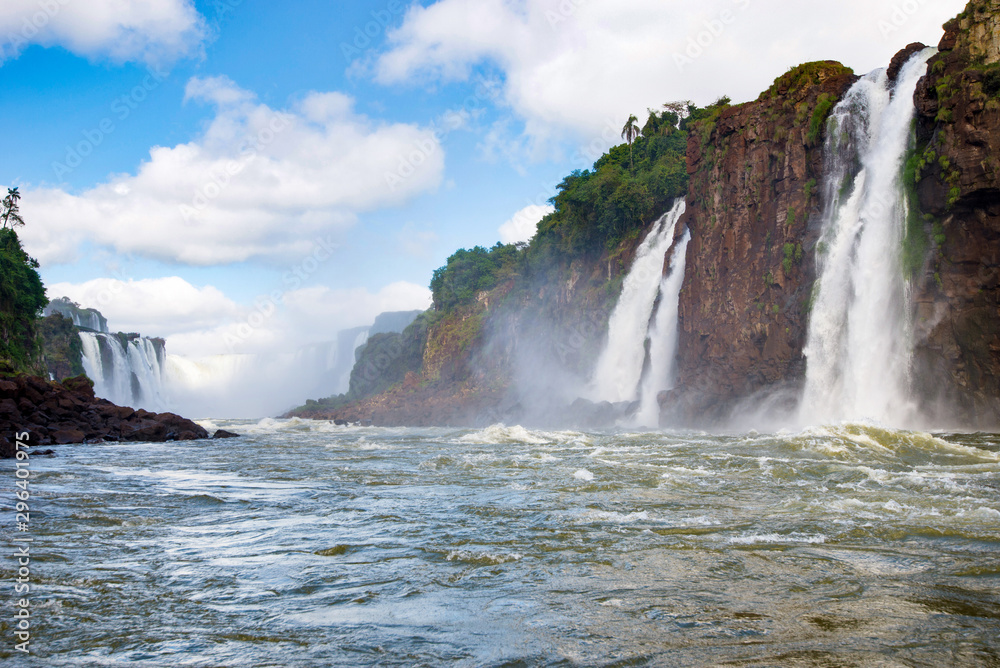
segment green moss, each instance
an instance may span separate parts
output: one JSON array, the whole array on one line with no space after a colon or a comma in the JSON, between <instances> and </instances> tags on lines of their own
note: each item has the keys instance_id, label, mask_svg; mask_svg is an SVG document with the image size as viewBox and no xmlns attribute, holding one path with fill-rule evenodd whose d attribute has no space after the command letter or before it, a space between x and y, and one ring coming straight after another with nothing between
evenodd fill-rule
<instances>
[{"instance_id":1,"label":"green moss","mask_svg":"<svg viewBox=\"0 0 1000 668\"><path fill-rule=\"evenodd\" d=\"M768 90L762 93L757 99L761 100L778 98L783 89L789 95L796 93L805 87L818 84L829 78L846 74L853 74L853 70L835 61L816 61L799 65L791 68L784 74L776 79Z\"/></svg>"},{"instance_id":2,"label":"green moss","mask_svg":"<svg viewBox=\"0 0 1000 668\"><path fill-rule=\"evenodd\" d=\"M836 102L836 98L832 95L827 93L822 93L819 97L810 120L809 130L807 134L807 143L814 146L820 139L827 120Z\"/></svg>"},{"instance_id":3,"label":"green moss","mask_svg":"<svg viewBox=\"0 0 1000 668\"><path fill-rule=\"evenodd\" d=\"M812 198L815 195L817 186L817 179L811 179L804 185L804 195L806 204L805 205L807 209L809 208Z\"/></svg>"},{"instance_id":4,"label":"green moss","mask_svg":"<svg viewBox=\"0 0 1000 668\"><path fill-rule=\"evenodd\" d=\"M1000 99L1000 63L994 63L986 68L982 85L984 93L991 97Z\"/></svg>"}]
</instances>

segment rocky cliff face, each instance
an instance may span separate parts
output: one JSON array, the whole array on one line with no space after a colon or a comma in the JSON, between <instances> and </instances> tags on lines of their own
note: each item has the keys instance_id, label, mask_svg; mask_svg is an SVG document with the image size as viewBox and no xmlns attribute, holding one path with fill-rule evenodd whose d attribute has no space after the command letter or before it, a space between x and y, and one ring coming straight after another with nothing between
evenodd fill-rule
<instances>
[{"instance_id":1,"label":"rocky cliff face","mask_svg":"<svg viewBox=\"0 0 1000 668\"><path fill-rule=\"evenodd\" d=\"M672 419L701 420L722 417L735 403L762 389L800 382L806 369L802 350L805 342L811 287L815 277L814 248L819 234L824 131L829 111L857 77L837 62L804 64L781 77L755 101L726 109L714 120L705 121L689 138L688 169L691 178L685 223L691 232L686 274L680 302L679 386L665 398L664 409Z\"/></svg>"},{"instance_id":2,"label":"rocky cliff face","mask_svg":"<svg viewBox=\"0 0 1000 668\"><path fill-rule=\"evenodd\" d=\"M917 279L916 297L917 370L916 381L923 394L927 410L954 414L963 425L996 426L1000 412L1000 171L1000 0L973 0L962 15L947 24L938 54L929 61L928 75L922 80L914 97L918 108L917 149L911 164L919 208L926 217L926 231L930 241L928 257Z\"/></svg>"},{"instance_id":3,"label":"rocky cliff face","mask_svg":"<svg viewBox=\"0 0 1000 668\"><path fill-rule=\"evenodd\" d=\"M343 405L327 406L315 402L288 415L393 426L474 425L503 421L562 422L560 412L578 396L584 381L600 351L623 274L627 272L641 238L639 234L600 256L575 258L548 270L544 278L509 280L479 294L475 302L446 315L428 314L396 339L382 341L363 353L352 375L352 389L358 374L358 388L367 383L379 388L391 383L390 389ZM414 343L419 343L422 354L413 355Z\"/></svg>"}]
</instances>

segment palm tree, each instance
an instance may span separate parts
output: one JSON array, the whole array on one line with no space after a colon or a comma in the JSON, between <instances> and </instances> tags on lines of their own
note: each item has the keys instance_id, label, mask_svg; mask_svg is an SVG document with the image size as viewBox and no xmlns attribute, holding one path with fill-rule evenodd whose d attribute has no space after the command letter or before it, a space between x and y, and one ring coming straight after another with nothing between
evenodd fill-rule
<instances>
[{"instance_id":1,"label":"palm tree","mask_svg":"<svg viewBox=\"0 0 1000 668\"><path fill-rule=\"evenodd\" d=\"M633 172L634 170L634 163L632 149L633 142L640 134L640 130L637 117L633 114L631 114L622 130L621 136L628 143L630 150L630 165Z\"/></svg>"},{"instance_id":2,"label":"palm tree","mask_svg":"<svg viewBox=\"0 0 1000 668\"><path fill-rule=\"evenodd\" d=\"M2 209L0 209L0 220L2 220L2 225L0 225L0 229L6 228L9 224L11 229L18 225L23 226L24 222L19 213L18 208L19 208L18 201L21 197L17 187L12 189L8 188L8 196L2 200Z\"/></svg>"}]
</instances>

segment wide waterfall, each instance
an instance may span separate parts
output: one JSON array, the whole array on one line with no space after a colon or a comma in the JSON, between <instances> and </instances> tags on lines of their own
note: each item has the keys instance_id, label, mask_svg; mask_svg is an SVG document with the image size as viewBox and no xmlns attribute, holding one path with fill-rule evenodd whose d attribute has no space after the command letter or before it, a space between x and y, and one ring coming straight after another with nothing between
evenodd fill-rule
<instances>
[{"instance_id":1,"label":"wide waterfall","mask_svg":"<svg viewBox=\"0 0 1000 668\"><path fill-rule=\"evenodd\" d=\"M86 375L94 381L95 394L116 404L156 411L167 409L167 402L164 395L165 348L161 339L90 332L80 332L83 354L83 364Z\"/></svg>"},{"instance_id":2,"label":"wide waterfall","mask_svg":"<svg viewBox=\"0 0 1000 668\"><path fill-rule=\"evenodd\" d=\"M901 179L915 115L914 92L933 50L929 49L913 57L902 70L894 87L882 69L859 80L832 112L827 134L824 191L827 204L817 253L818 275L806 347L807 375L799 418L808 423L869 419L896 425L909 424L914 410L909 388L909 371L913 345L909 289L900 263L907 206Z\"/></svg>"},{"instance_id":3,"label":"wide waterfall","mask_svg":"<svg viewBox=\"0 0 1000 668\"><path fill-rule=\"evenodd\" d=\"M664 290L663 269L666 255L673 241L676 224L686 209L685 201L679 198L670 211L662 216L654 225L637 250L633 264L625 279L621 295L609 321L608 341L598 360L591 385L591 394L596 400L613 402L634 401L640 398L640 387L647 358L647 342L652 324L659 340L662 334L658 323L653 323L654 309L660 296L661 309L669 299L666 295L673 285ZM676 280L678 293L683 275L682 270ZM658 352L656 362L664 367L663 356ZM673 318L676 324L676 299L674 299ZM667 387L659 387L652 393L655 402L655 393ZM665 369L656 369L658 376ZM674 277L677 272L673 271L668 278Z\"/></svg>"}]
</instances>

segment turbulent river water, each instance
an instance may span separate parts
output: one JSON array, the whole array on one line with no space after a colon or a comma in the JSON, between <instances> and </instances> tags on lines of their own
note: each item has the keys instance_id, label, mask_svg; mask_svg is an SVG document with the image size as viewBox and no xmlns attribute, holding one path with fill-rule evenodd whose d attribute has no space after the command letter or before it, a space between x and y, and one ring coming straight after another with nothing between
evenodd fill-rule
<instances>
[{"instance_id":1,"label":"turbulent river water","mask_svg":"<svg viewBox=\"0 0 1000 668\"><path fill-rule=\"evenodd\" d=\"M564 666L1000 666L1000 436L912 433L861 425L814 428L797 433L718 435L688 432L612 433L547 432L500 426L479 430L348 428L313 422L265 420L216 423L246 435L242 439L175 444L107 444L62 447L55 458L32 457L31 656L13 650L15 558L0 558L3 598L0 657L4 665L45 666ZM4 545L14 539L14 462L1 462Z\"/></svg>"}]
</instances>

